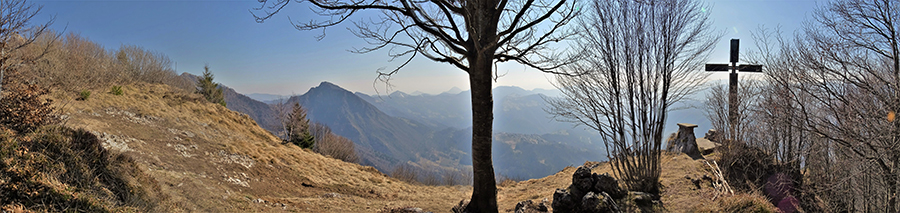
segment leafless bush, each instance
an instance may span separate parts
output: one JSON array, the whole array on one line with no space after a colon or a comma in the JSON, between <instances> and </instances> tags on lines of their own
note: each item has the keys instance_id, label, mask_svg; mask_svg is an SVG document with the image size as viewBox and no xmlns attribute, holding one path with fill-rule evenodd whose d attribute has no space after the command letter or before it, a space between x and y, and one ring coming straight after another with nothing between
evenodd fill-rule
<instances>
[{"instance_id":1,"label":"leafless bush","mask_svg":"<svg viewBox=\"0 0 900 213\"><path fill-rule=\"evenodd\" d=\"M470 185L472 180L472 176L470 172L451 170L453 171L445 171L443 175L443 180L442 184L445 185L451 186L458 185Z\"/></svg>"},{"instance_id":2,"label":"leafless bush","mask_svg":"<svg viewBox=\"0 0 900 213\"><path fill-rule=\"evenodd\" d=\"M757 127L751 116L755 116L754 112L758 97L759 99L760 84L759 80L753 79L746 77L742 77L739 81L739 86L736 99L738 109L737 122L733 128L729 127L728 112L729 114L729 92L727 86L721 85L715 85L711 87L709 92L706 97L705 106L705 113L712 124L712 128L722 133L722 138L728 141L744 141L751 135L750 131Z\"/></svg>"},{"instance_id":3,"label":"leafless bush","mask_svg":"<svg viewBox=\"0 0 900 213\"><path fill-rule=\"evenodd\" d=\"M402 164L397 166L396 166L391 173L391 177L398 179L405 182L412 183L418 183L418 178L419 180L418 174L413 166L406 164Z\"/></svg>"},{"instance_id":4,"label":"leafless bush","mask_svg":"<svg viewBox=\"0 0 900 213\"><path fill-rule=\"evenodd\" d=\"M42 10L42 6L36 6L26 0L5 0L0 3L0 99L3 99L3 86L5 72L10 69L15 69L21 71L22 66L33 64L36 60L41 58L48 52L49 44L41 47L32 44L40 37L48 35L47 30L53 22L53 19L43 24L32 26L30 22ZM21 51L26 49L35 49L35 51ZM57 37L53 33L52 37Z\"/></svg>"},{"instance_id":5,"label":"leafless bush","mask_svg":"<svg viewBox=\"0 0 900 213\"><path fill-rule=\"evenodd\" d=\"M318 140L314 148L316 152L321 154L330 156L336 159L342 160L346 162L355 163L359 163L359 158L356 153L354 144L351 140L341 136L333 134L331 134L323 138Z\"/></svg>"},{"instance_id":6,"label":"leafless bush","mask_svg":"<svg viewBox=\"0 0 900 213\"><path fill-rule=\"evenodd\" d=\"M590 11L579 19L581 37L578 42L585 59L567 67L573 73L587 73L575 76L558 76L555 86L563 93L561 98L548 100L550 113L560 120L587 126L595 130L601 135L616 175L625 182L630 190L658 194L660 170L659 163L661 143L664 138L663 125L671 106L696 90L708 75L698 70L718 37L709 30L708 15L698 12L702 5L696 0L654 1L610 0L606 1L590 1Z\"/></svg>"},{"instance_id":7,"label":"leafless bush","mask_svg":"<svg viewBox=\"0 0 900 213\"><path fill-rule=\"evenodd\" d=\"M165 55L147 50L137 46L125 45L114 51L107 50L102 46L75 33L70 33L63 37L56 36L54 32L49 31L36 39L33 43L38 44L21 50L27 55L35 55L42 54L43 57L24 67L27 78L49 87L70 91L79 91L85 89L92 89L107 88L113 85L121 85L138 82L166 84L192 92L195 87L192 82L177 76L172 66L172 61Z\"/></svg>"},{"instance_id":8,"label":"leafless bush","mask_svg":"<svg viewBox=\"0 0 900 213\"><path fill-rule=\"evenodd\" d=\"M436 186L441 185L441 180L436 172L430 171L432 172L422 172L421 180L419 180L420 183L424 185L432 186Z\"/></svg>"}]
</instances>

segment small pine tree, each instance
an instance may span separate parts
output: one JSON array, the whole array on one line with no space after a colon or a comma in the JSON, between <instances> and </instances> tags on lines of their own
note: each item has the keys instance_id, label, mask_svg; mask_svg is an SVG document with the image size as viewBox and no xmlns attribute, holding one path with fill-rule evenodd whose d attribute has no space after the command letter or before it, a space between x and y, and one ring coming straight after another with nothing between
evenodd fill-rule
<instances>
[{"instance_id":1,"label":"small pine tree","mask_svg":"<svg viewBox=\"0 0 900 213\"><path fill-rule=\"evenodd\" d=\"M315 141L315 137L310 133L309 128L309 121L306 116L306 110L297 103L295 103L291 112L288 114L284 124L287 131L287 138L286 142L289 142L299 146L302 148L313 148Z\"/></svg>"},{"instance_id":2,"label":"small pine tree","mask_svg":"<svg viewBox=\"0 0 900 213\"><path fill-rule=\"evenodd\" d=\"M209 66L205 64L203 75L198 81L197 86L197 92L201 94L209 101L213 103L217 103L223 106L227 106L226 102L225 102L223 90L220 88L218 83L213 82L214 75L209 71Z\"/></svg>"}]
</instances>

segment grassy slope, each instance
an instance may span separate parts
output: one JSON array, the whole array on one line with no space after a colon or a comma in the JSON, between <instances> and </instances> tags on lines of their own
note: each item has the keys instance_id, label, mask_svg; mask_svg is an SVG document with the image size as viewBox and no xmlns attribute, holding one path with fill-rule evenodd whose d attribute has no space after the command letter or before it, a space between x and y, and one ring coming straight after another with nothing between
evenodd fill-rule
<instances>
[{"instance_id":1,"label":"grassy slope","mask_svg":"<svg viewBox=\"0 0 900 213\"><path fill-rule=\"evenodd\" d=\"M227 212L284 210L305 212L312 211L367 212L386 207L416 206L434 212L447 210L471 191L466 187L429 187L407 184L385 176L374 169L329 158L289 145L282 145L279 140L258 126L248 117L215 104L205 103L197 95L178 93L165 85L124 85L125 96L115 96L104 91L95 91L87 101L70 101L69 95L55 94L59 104L68 115L67 125L95 131L109 138L123 139L106 145L114 150L122 150L146 168L146 172L159 181L162 191L172 197L164 205L190 211ZM341 197L329 198L326 193L340 193ZM252 202L259 198L269 202L265 203ZM286 209L275 203L286 204Z\"/></svg>"},{"instance_id":2,"label":"grassy slope","mask_svg":"<svg viewBox=\"0 0 900 213\"><path fill-rule=\"evenodd\" d=\"M472 193L468 186L424 186L405 183L383 175L373 168L344 162L319 155L292 145L282 145L279 140L258 126L247 116L201 100L197 95L174 92L169 86L138 84L124 86L125 96L115 96L104 91L95 91L87 101L75 101L72 94L54 93L58 104L68 116L66 125L96 132L107 140L104 145L115 153L121 152L133 158L140 169L158 182L160 192L169 197L160 204L164 209L215 212L279 211L314 212L373 212L388 208L412 206L435 212L448 212L452 206ZM720 203L713 201L713 191L707 187L697 191L685 176L698 177L708 173L706 165L682 155L664 155L662 159L663 202L667 211L678 212L717 210ZM551 199L555 188L566 188L570 183L574 167L567 167L555 175L509 184L501 184L498 198L501 212L511 211L518 201ZM605 163L593 170L598 173L611 173L610 165ZM331 192L340 193L340 197L327 196ZM268 201L264 203L254 202L259 198Z\"/></svg>"}]
</instances>

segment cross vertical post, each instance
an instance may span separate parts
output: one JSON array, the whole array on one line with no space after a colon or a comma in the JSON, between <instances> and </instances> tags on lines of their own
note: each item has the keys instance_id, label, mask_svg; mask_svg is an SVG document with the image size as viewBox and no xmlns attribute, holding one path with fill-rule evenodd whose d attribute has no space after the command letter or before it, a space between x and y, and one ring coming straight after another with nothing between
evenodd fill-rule
<instances>
[{"instance_id":1,"label":"cross vertical post","mask_svg":"<svg viewBox=\"0 0 900 213\"><path fill-rule=\"evenodd\" d=\"M736 127L738 123L739 112L738 111L738 98L737 94L738 90L738 71L747 72L762 72L762 65L736 64L739 60L739 39L730 39L730 64L706 64L706 71L730 71L729 75L728 114L728 122L730 135L732 136L731 140L736 140Z\"/></svg>"},{"instance_id":2,"label":"cross vertical post","mask_svg":"<svg viewBox=\"0 0 900 213\"><path fill-rule=\"evenodd\" d=\"M737 97L738 83L737 64L739 57L739 39L730 39L730 53L731 71L729 75L729 102L728 119L732 132L735 130L733 128L738 121L737 118Z\"/></svg>"}]
</instances>

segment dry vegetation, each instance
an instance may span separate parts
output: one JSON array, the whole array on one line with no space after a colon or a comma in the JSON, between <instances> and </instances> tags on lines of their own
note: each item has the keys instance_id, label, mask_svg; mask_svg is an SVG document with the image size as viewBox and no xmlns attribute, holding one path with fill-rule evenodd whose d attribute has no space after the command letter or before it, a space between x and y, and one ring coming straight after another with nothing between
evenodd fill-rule
<instances>
[{"instance_id":1,"label":"dry vegetation","mask_svg":"<svg viewBox=\"0 0 900 213\"><path fill-rule=\"evenodd\" d=\"M764 198L757 194L737 193L733 196L723 194L716 197L717 192L711 186L709 182L701 182L700 190L687 177L698 179L704 175L713 176L710 170L703 160L693 160L685 154L674 155L669 153L664 153L661 158L661 174L660 178L661 188L660 198L663 204L662 211L669 212L776 212L775 207ZM511 212L518 201L533 200L538 203L544 199L552 202L554 190L558 188L564 188L571 184L572 176L576 169L575 167L568 167L557 173L547 177L503 184L499 186L498 199L501 211ZM609 163L603 162L591 171L600 174L606 173L613 174L613 169ZM599 164L597 162L586 162L585 165ZM748 211L752 209L761 209L764 211ZM706 156L710 159L715 159L717 156Z\"/></svg>"},{"instance_id":2,"label":"dry vegetation","mask_svg":"<svg viewBox=\"0 0 900 213\"><path fill-rule=\"evenodd\" d=\"M99 94L89 101L74 102L62 108L69 113L68 125L87 128L108 137L124 139L106 144L108 148L121 151L134 157L139 164L147 166L146 173L158 180L164 193L172 196L165 204L177 209L204 211L266 211L283 208L278 204L287 204L285 209L304 212L312 211L367 212L386 207L415 206L433 211L448 209L471 189L464 187L430 187L410 184L388 177L371 167L366 167L323 156L290 144L282 144L281 140L259 127L245 115L227 110L223 106L205 102L196 94L183 93L164 85L139 84L123 86L126 95ZM58 98L66 98L66 93L55 93ZM255 203L257 198L263 199L267 203Z\"/></svg>"},{"instance_id":3,"label":"dry vegetation","mask_svg":"<svg viewBox=\"0 0 900 213\"><path fill-rule=\"evenodd\" d=\"M205 100L190 81L177 77L167 56L134 46L123 45L117 50L109 50L73 33L60 37L55 33L33 35L34 45L22 46L12 55L20 58L4 58L3 99L0 105L0 209L5 210L60 211L157 211L246 212L269 211L330 212L368 212L416 206L427 211L445 212L472 193L472 186L462 186L473 179L469 172L437 174L418 172L411 167L398 167L389 177L371 167L358 165L352 141L333 134L324 126L313 124L311 129L317 144L310 150L288 144L260 127L249 117ZM801 207L811 210L887 210L896 207L897 152L886 145L896 145L898 126L894 119L897 96L867 89L897 85L896 80L850 90L849 94L860 99L847 100L784 83L797 79L772 77L773 86L763 88L778 96L765 97L747 107L758 107L759 114L747 117L749 125L762 124L773 127L774 134L748 133L744 141L749 145L730 145L718 156L726 170L726 176L740 191L733 195L721 193L707 184L696 184L690 181L713 175L704 162L691 160L685 155L657 155L659 187L664 210L674 212L774 212L774 207L761 192L772 186L765 179L779 173L786 175L787 181L796 184ZM554 189L569 186L574 168L570 167L548 177L523 181L503 180L498 184L498 202L501 211L511 211L518 201L551 199ZM827 113L855 109L849 123L838 126L800 124L796 122L813 115L799 113L802 104L818 107L828 116L847 118ZM812 102L810 98L834 98L839 104L822 106ZM595 173L615 173L609 163L594 168ZM821 84L819 89L829 93L829 84ZM867 140L866 135L892 135ZM881 105L856 106L853 101ZM880 76L885 73L863 73L862 76ZM769 64L794 62L789 58ZM841 177L859 173L846 181ZM868 145L873 148L860 148L855 144ZM873 133L859 127L873 127Z\"/></svg>"}]
</instances>

